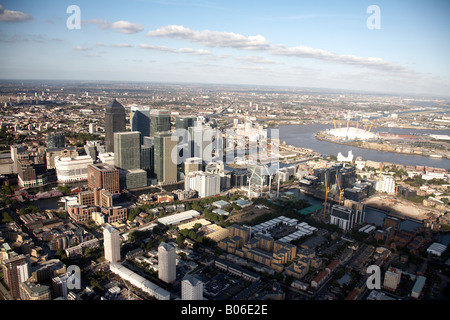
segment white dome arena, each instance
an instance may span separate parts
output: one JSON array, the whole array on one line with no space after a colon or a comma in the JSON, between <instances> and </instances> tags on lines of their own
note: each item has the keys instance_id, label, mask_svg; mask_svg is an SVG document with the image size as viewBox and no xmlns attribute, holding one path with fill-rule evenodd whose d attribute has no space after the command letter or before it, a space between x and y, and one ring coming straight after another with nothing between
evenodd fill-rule
<instances>
[{"instance_id":1,"label":"white dome arena","mask_svg":"<svg viewBox=\"0 0 450 320\"><path fill-rule=\"evenodd\" d=\"M328 134L338 138L349 140L366 140L375 139L379 136L376 133L368 132L368 130L361 129L353 127L348 127L350 128L344 127L346 128L339 128L328 130L327 133Z\"/></svg>"}]
</instances>

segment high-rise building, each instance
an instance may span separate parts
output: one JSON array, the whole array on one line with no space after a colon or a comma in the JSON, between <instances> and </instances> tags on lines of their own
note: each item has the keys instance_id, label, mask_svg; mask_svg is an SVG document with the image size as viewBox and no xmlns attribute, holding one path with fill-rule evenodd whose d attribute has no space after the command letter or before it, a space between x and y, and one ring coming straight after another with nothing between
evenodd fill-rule
<instances>
[{"instance_id":1,"label":"high-rise building","mask_svg":"<svg viewBox=\"0 0 450 320\"><path fill-rule=\"evenodd\" d=\"M172 134L169 132L158 132L154 137L154 173L158 182L165 183L169 183L178 181L177 165L177 159L172 159L173 155L173 150L176 150L177 146L177 141L172 141Z\"/></svg>"},{"instance_id":2,"label":"high-rise building","mask_svg":"<svg viewBox=\"0 0 450 320\"><path fill-rule=\"evenodd\" d=\"M176 118L176 125L175 123L176 129L183 129L187 130L190 127L194 127L197 120L197 117L181 116Z\"/></svg>"},{"instance_id":3,"label":"high-rise building","mask_svg":"<svg viewBox=\"0 0 450 320\"><path fill-rule=\"evenodd\" d=\"M193 172L188 173L185 177L185 190L189 190L189 189L197 191L200 198L212 196L220 193L220 176L218 173L214 173L199 171Z\"/></svg>"},{"instance_id":4,"label":"high-rise building","mask_svg":"<svg viewBox=\"0 0 450 320\"><path fill-rule=\"evenodd\" d=\"M148 171L151 174L153 174L154 162L154 149L153 145L143 144L145 145L141 145L141 169Z\"/></svg>"},{"instance_id":5,"label":"high-rise building","mask_svg":"<svg viewBox=\"0 0 450 320\"><path fill-rule=\"evenodd\" d=\"M114 152L114 132L124 132L126 129L126 122L125 109L115 98L111 104L105 107L105 140L106 152Z\"/></svg>"},{"instance_id":6,"label":"high-rise building","mask_svg":"<svg viewBox=\"0 0 450 320\"><path fill-rule=\"evenodd\" d=\"M385 273L384 281L383 284L383 288L392 291L396 291L400 283L402 274L402 271L393 267L390 267Z\"/></svg>"},{"instance_id":7,"label":"high-rise building","mask_svg":"<svg viewBox=\"0 0 450 320\"><path fill-rule=\"evenodd\" d=\"M150 115L151 115L150 124L150 136L153 137L157 132L161 132L170 131L171 129L170 115L170 111L166 110L151 110Z\"/></svg>"},{"instance_id":8,"label":"high-rise building","mask_svg":"<svg viewBox=\"0 0 450 320\"><path fill-rule=\"evenodd\" d=\"M190 275L186 275L181 282L182 288L181 287L182 300L203 300L203 282L195 277Z\"/></svg>"},{"instance_id":9,"label":"high-rise building","mask_svg":"<svg viewBox=\"0 0 450 320\"><path fill-rule=\"evenodd\" d=\"M173 283L176 279L176 252L175 248L173 244L169 243L162 242L158 248L158 278L167 283Z\"/></svg>"},{"instance_id":10,"label":"high-rise building","mask_svg":"<svg viewBox=\"0 0 450 320\"><path fill-rule=\"evenodd\" d=\"M105 260L109 261L110 262L116 262L120 261L120 237L119 230L111 225L107 225L104 229L103 235L104 237L104 246Z\"/></svg>"},{"instance_id":11,"label":"high-rise building","mask_svg":"<svg viewBox=\"0 0 450 320\"><path fill-rule=\"evenodd\" d=\"M119 170L110 165L101 163L93 164L88 165L87 169L88 175L88 187L92 189L103 189L107 190L111 193L116 194L114 193L119 193Z\"/></svg>"},{"instance_id":12,"label":"high-rise building","mask_svg":"<svg viewBox=\"0 0 450 320\"><path fill-rule=\"evenodd\" d=\"M144 144L143 141L144 137L149 137L150 135L150 108L146 107L138 107L132 106L131 108L130 117L131 131L139 131L141 134L141 145Z\"/></svg>"},{"instance_id":13,"label":"high-rise building","mask_svg":"<svg viewBox=\"0 0 450 320\"><path fill-rule=\"evenodd\" d=\"M336 225L341 229L345 231L349 230L353 228L354 220L354 214L352 209L344 206L337 205L333 205L331 211L330 220L330 224L332 224Z\"/></svg>"},{"instance_id":14,"label":"high-rise building","mask_svg":"<svg viewBox=\"0 0 450 320\"><path fill-rule=\"evenodd\" d=\"M136 131L130 132L120 132L114 133L114 165L120 169L129 170L140 169L141 163L141 155L140 132Z\"/></svg>"},{"instance_id":15,"label":"high-rise building","mask_svg":"<svg viewBox=\"0 0 450 320\"><path fill-rule=\"evenodd\" d=\"M202 170L202 159L200 158L190 157L192 158L188 158L183 162L184 170L184 174L186 175L191 172L200 171Z\"/></svg>"},{"instance_id":16,"label":"high-rise building","mask_svg":"<svg viewBox=\"0 0 450 320\"><path fill-rule=\"evenodd\" d=\"M378 181L376 181L375 186L375 190L379 192L385 192L391 194L396 193L396 186L395 181L393 176L387 175L381 175Z\"/></svg>"},{"instance_id":17,"label":"high-rise building","mask_svg":"<svg viewBox=\"0 0 450 320\"><path fill-rule=\"evenodd\" d=\"M56 277L52 278L52 289L54 297L60 297L67 298L68 292L68 284L70 280L69 280L72 275L71 271L63 274Z\"/></svg>"},{"instance_id":18,"label":"high-rise building","mask_svg":"<svg viewBox=\"0 0 450 320\"><path fill-rule=\"evenodd\" d=\"M57 132L53 133L49 133L47 137L47 148L49 149L64 148L65 146L65 137L63 133L61 132Z\"/></svg>"},{"instance_id":19,"label":"high-rise building","mask_svg":"<svg viewBox=\"0 0 450 320\"><path fill-rule=\"evenodd\" d=\"M26 256L21 254L10 258L2 262L4 282L8 287L11 295L13 299L19 299L21 290L20 287L21 283L27 280L30 276L30 267L29 262Z\"/></svg>"}]
</instances>

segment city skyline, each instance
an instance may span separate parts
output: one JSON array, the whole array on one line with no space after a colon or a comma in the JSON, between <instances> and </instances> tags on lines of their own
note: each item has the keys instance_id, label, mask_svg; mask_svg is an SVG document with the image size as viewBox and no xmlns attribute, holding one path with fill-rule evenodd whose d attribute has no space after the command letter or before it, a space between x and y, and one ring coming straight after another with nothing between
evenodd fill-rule
<instances>
[{"instance_id":1,"label":"city skyline","mask_svg":"<svg viewBox=\"0 0 450 320\"><path fill-rule=\"evenodd\" d=\"M445 36L449 23L446 14L450 5L444 1L435 1L431 4L420 1L398 1L394 3L385 1L309 2L301 1L287 2L185 1L116 1L105 3L76 2L80 12L80 29L69 29L67 23L71 16L70 1L50 2L2 1L0 9L0 40L5 47L0 64L0 71L3 79L110 80L164 82L264 85L323 88L391 93L410 93L428 95L448 96L450 85L448 54L450 48ZM367 9L374 4L380 9L380 29L370 29L367 22L373 14Z\"/></svg>"}]
</instances>

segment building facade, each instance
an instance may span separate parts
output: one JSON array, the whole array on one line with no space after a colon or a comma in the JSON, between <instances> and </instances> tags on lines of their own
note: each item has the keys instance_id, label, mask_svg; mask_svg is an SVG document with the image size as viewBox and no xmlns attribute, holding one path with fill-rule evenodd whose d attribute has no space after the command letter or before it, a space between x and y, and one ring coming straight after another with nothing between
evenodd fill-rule
<instances>
[{"instance_id":1,"label":"building facade","mask_svg":"<svg viewBox=\"0 0 450 320\"><path fill-rule=\"evenodd\" d=\"M137 131L141 133L140 143L142 146L144 137L150 137L150 108L146 107L138 107L132 106L130 112L130 117L131 131Z\"/></svg>"},{"instance_id":2,"label":"building facade","mask_svg":"<svg viewBox=\"0 0 450 320\"><path fill-rule=\"evenodd\" d=\"M55 163L57 178L59 182L71 182L88 180L88 165L93 164L93 160L90 156L86 155L87 156L78 156L74 158L64 157L59 156L55 157Z\"/></svg>"},{"instance_id":3,"label":"building facade","mask_svg":"<svg viewBox=\"0 0 450 320\"><path fill-rule=\"evenodd\" d=\"M141 163L141 149L140 138L141 134L137 131L130 132L122 132L114 133L114 165L120 169L129 170L140 169Z\"/></svg>"},{"instance_id":4,"label":"building facade","mask_svg":"<svg viewBox=\"0 0 450 320\"><path fill-rule=\"evenodd\" d=\"M107 225L104 229L103 235L104 237L104 246L105 260L109 261L110 262L116 262L120 261L120 234L118 229L110 225Z\"/></svg>"},{"instance_id":5,"label":"building facade","mask_svg":"<svg viewBox=\"0 0 450 320\"><path fill-rule=\"evenodd\" d=\"M105 107L105 142L106 152L114 152L114 132L125 132L126 128L126 120L125 109L115 98L111 104Z\"/></svg>"},{"instance_id":6,"label":"building facade","mask_svg":"<svg viewBox=\"0 0 450 320\"><path fill-rule=\"evenodd\" d=\"M104 189L108 191L113 194L119 193L120 189L119 188L119 170L110 165L101 163L94 164L88 165L87 172L88 170L88 187L92 189Z\"/></svg>"},{"instance_id":7,"label":"building facade","mask_svg":"<svg viewBox=\"0 0 450 320\"><path fill-rule=\"evenodd\" d=\"M176 150L177 146L177 141L172 141L172 134L169 132L157 132L154 137L154 173L158 182L164 183L168 183L177 182L178 178L177 165L175 159L172 159L173 155L173 150L177 151Z\"/></svg>"},{"instance_id":8,"label":"building facade","mask_svg":"<svg viewBox=\"0 0 450 320\"><path fill-rule=\"evenodd\" d=\"M150 137L154 137L157 132L161 132L170 131L171 129L170 115L170 111L166 110L151 110L150 115L151 116L150 121Z\"/></svg>"},{"instance_id":9,"label":"building facade","mask_svg":"<svg viewBox=\"0 0 450 320\"><path fill-rule=\"evenodd\" d=\"M160 279L166 283L173 283L176 279L176 251L174 246L170 243L162 242L158 248L158 275L159 279Z\"/></svg>"},{"instance_id":10,"label":"building facade","mask_svg":"<svg viewBox=\"0 0 450 320\"><path fill-rule=\"evenodd\" d=\"M182 286L181 292L182 296L182 300L203 300L203 282L200 280L192 276L188 275L186 275L183 279L181 284Z\"/></svg>"}]
</instances>

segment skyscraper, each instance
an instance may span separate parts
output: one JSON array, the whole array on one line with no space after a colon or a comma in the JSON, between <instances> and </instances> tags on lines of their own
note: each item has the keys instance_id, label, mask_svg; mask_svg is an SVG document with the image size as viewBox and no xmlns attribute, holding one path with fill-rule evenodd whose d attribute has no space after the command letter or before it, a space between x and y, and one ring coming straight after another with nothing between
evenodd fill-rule
<instances>
[{"instance_id":1,"label":"skyscraper","mask_svg":"<svg viewBox=\"0 0 450 320\"><path fill-rule=\"evenodd\" d=\"M183 129L187 130L190 127L194 127L197 120L197 118L192 116L181 116L176 118L176 129Z\"/></svg>"},{"instance_id":2,"label":"skyscraper","mask_svg":"<svg viewBox=\"0 0 450 320\"><path fill-rule=\"evenodd\" d=\"M177 159L175 155L172 160L173 152L177 153L177 141L172 141L172 134L169 132L158 132L154 137L154 173L158 181L164 183L176 182L178 178L177 175Z\"/></svg>"},{"instance_id":3,"label":"skyscraper","mask_svg":"<svg viewBox=\"0 0 450 320\"><path fill-rule=\"evenodd\" d=\"M150 109L147 107L133 107L135 106L131 107L130 117L131 131L139 131L141 134L141 145L144 144L143 141L144 137L149 137L150 135Z\"/></svg>"},{"instance_id":4,"label":"skyscraper","mask_svg":"<svg viewBox=\"0 0 450 320\"><path fill-rule=\"evenodd\" d=\"M181 285L182 283L182 287L181 291L182 295L182 300L203 300L203 282L200 280L190 275L186 275L183 279Z\"/></svg>"},{"instance_id":5,"label":"skyscraper","mask_svg":"<svg viewBox=\"0 0 450 320\"><path fill-rule=\"evenodd\" d=\"M22 282L26 281L30 276L30 268L29 263L26 256L21 254L10 258L2 262L3 270L4 282L8 287L11 295L13 299L19 299L21 290L20 291L20 286Z\"/></svg>"},{"instance_id":6,"label":"skyscraper","mask_svg":"<svg viewBox=\"0 0 450 320\"><path fill-rule=\"evenodd\" d=\"M105 140L106 152L114 152L114 132L124 132L126 129L126 124L125 109L115 98L111 104L105 107Z\"/></svg>"},{"instance_id":7,"label":"skyscraper","mask_svg":"<svg viewBox=\"0 0 450 320\"><path fill-rule=\"evenodd\" d=\"M167 283L173 283L176 279L176 252L175 248L173 244L169 243L162 242L158 248L158 278Z\"/></svg>"},{"instance_id":8,"label":"skyscraper","mask_svg":"<svg viewBox=\"0 0 450 320\"><path fill-rule=\"evenodd\" d=\"M129 170L140 169L141 163L141 155L140 132L136 131L131 132L120 132L114 133L114 165L120 169Z\"/></svg>"},{"instance_id":9,"label":"skyscraper","mask_svg":"<svg viewBox=\"0 0 450 320\"><path fill-rule=\"evenodd\" d=\"M170 131L171 129L170 115L170 111L166 110L151 110L150 115L151 115L150 124L150 136L153 137L157 132L161 132Z\"/></svg>"},{"instance_id":10,"label":"skyscraper","mask_svg":"<svg viewBox=\"0 0 450 320\"><path fill-rule=\"evenodd\" d=\"M64 148L65 146L65 137L63 133L61 132L57 132L55 133L49 133L46 140L47 142L47 148L50 149Z\"/></svg>"},{"instance_id":11,"label":"skyscraper","mask_svg":"<svg viewBox=\"0 0 450 320\"><path fill-rule=\"evenodd\" d=\"M105 189L114 194L120 192L119 187L119 170L107 164L101 163L93 164L87 166L88 178L88 187L92 189Z\"/></svg>"},{"instance_id":12,"label":"skyscraper","mask_svg":"<svg viewBox=\"0 0 450 320\"><path fill-rule=\"evenodd\" d=\"M111 225L107 225L104 229L103 235L104 237L104 246L105 260L109 261L110 262L115 262L120 261L120 237L119 230Z\"/></svg>"}]
</instances>

